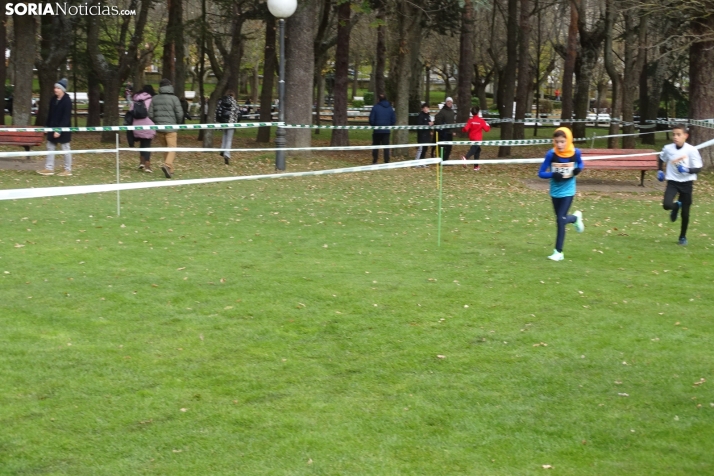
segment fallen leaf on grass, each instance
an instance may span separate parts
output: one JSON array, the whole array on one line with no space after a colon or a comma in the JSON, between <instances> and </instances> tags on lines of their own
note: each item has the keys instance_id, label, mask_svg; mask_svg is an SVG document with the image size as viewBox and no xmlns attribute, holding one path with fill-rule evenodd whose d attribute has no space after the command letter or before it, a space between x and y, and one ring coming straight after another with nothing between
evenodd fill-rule
<instances>
[{"instance_id":1,"label":"fallen leaf on grass","mask_svg":"<svg viewBox=\"0 0 714 476\"><path fill-rule=\"evenodd\" d=\"M543 467L541 468L546 469L553 469L554 467L552 465L546 464L541 466Z\"/></svg>"},{"instance_id":2,"label":"fallen leaf on grass","mask_svg":"<svg viewBox=\"0 0 714 476\"><path fill-rule=\"evenodd\" d=\"M698 386L704 383L705 381L704 377L703 379L702 377L698 382L694 382L693 384L694 386Z\"/></svg>"},{"instance_id":3,"label":"fallen leaf on grass","mask_svg":"<svg viewBox=\"0 0 714 476\"><path fill-rule=\"evenodd\" d=\"M441 359L445 359L447 357L444 355L439 354L438 356L437 354L437 358Z\"/></svg>"},{"instance_id":4,"label":"fallen leaf on grass","mask_svg":"<svg viewBox=\"0 0 714 476\"><path fill-rule=\"evenodd\" d=\"M25 245L17 243L13 246L16 248L21 248L25 246Z\"/></svg>"}]
</instances>

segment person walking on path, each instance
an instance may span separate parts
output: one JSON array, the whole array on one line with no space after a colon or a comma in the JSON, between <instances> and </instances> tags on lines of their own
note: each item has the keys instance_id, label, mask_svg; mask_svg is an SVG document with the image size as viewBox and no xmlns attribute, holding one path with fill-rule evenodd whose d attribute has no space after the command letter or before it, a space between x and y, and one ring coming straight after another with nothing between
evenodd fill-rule
<instances>
[{"instance_id":1,"label":"person walking on path","mask_svg":"<svg viewBox=\"0 0 714 476\"><path fill-rule=\"evenodd\" d=\"M174 89L170 80L165 78L160 81L159 94L153 97L149 109L149 118L157 125L176 125L180 124L184 116L184 112L179 99L174 93ZM177 145L177 131L161 130L157 133L161 147L175 148ZM172 178L174 171L173 163L176 156L176 152L170 151L165 153L164 163L161 168L166 178Z\"/></svg>"},{"instance_id":2,"label":"person walking on path","mask_svg":"<svg viewBox=\"0 0 714 476\"><path fill-rule=\"evenodd\" d=\"M148 113L155 91L151 85L147 83L141 91L133 96L130 110L133 116L133 120L132 125L143 126L150 126L155 124L149 117ZM139 140L140 148L145 149L151 147L151 143L156 134L156 130L133 130L133 137ZM153 172L151 166L150 159L151 155L151 151L140 151L140 161L139 170L149 173Z\"/></svg>"},{"instance_id":3,"label":"person walking on path","mask_svg":"<svg viewBox=\"0 0 714 476\"><path fill-rule=\"evenodd\" d=\"M451 97L447 97L443 106L436 116L434 121L435 125L446 125L455 123L455 112L453 109L453 100ZM453 129L445 128L437 129L436 133L438 138L437 142L444 141L453 141ZM448 146L441 146L443 150L443 160L448 160L453 146Z\"/></svg>"},{"instance_id":4,"label":"person walking on path","mask_svg":"<svg viewBox=\"0 0 714 476\"><path fill-rule=\"evenodd\" d=\"M236 123L240 120L241 114L240 108L235 98L235 92L232 90L227 90L225 96L221 98L216 109L216 117L215 119L217 123ZM227 128L223 130L221 149L220 155L224 158L225 165L229 165L231 156L232 140L235 128Z\"/></svg>"},{"instance_id":5,"label":"person walking on path","mask_svg":"<svg viewBox=\"0 0 714 476\"><path fill-rule=\"evenodd\" d=\"M48 116L45 125L47 127L71 127L72 101L66 93L68 82L67 78L63 78L54 84L54 90L55 96L50 100ZM72 157L70 150L71 132L47 132L47 151L55 152L57 144L60 144L61 148L64 152L64 170L56 175L65 177L72 176ZM48 153L46 160L45 168L37 172L42 175L54 175L55 157L55 153Z\"/></svg>"},{"instance_id":6,"label":"person walking on path","mask_svg":"<svg viewBox=\"0 0 714 476\"><path fill-rule=\"evenodd\" d=\"M664 146L658 162L658 181L667 181L663 202L663 209L670 211L670 218L672 222L676 221L681 210L681 226L678 245L688 245L686 236L690 217L690 210L692 203L693 185L697 178L697 174L703 169L703 162L699 151L693 146L686 142L689 136L688 128L684 125L675 125L672 130L673 143ZM662 165L666 163L666 172L662 171ZM678 194L678 201L674 200Z\"/></svg>"},{"instance_id":7,"label":"person walking on path","mask_svg":"<svg viewBox=\"0 0 714 476\"><path fill-rule=\"evenodd\" d=\"M572 215L567 214L572 204L576 189L576 177L583 169L583 163L580 150L575 148L573 144L572 132L566 127L560 127L553 133L553 141L554 147L548 151L538 173L539 178L550 179L550 193L556 217L557 233L554 252L547 258L553 261L564 261L563 249L567 224L573 223L577 232L582 233L584 229L581 211L577 211Z\"/></svg>"},{"instance_id":8,"label":"person walking on path","mask_svg":"<svg viewBox=\"0 0 714 476\"><path fill-rule=\"evenodd\" d=\"M378 103L372 107L369 119L370 126L392 126L396 124L396 114L391 104L386 98L385 94L380 94ZM390 141L390 129L381 129L377 128L373 130L372 137L373 141L372 145L389 145ZM377 164L379 157L379 149L372 149L372 155L373 159L372 163ZM390 159L390 152L388 148L384 148L384 163L389 163Z\"/></svg>"},{"instance_id":9,"label":"person walking on path","mask_svg":"<svg viewBox=\"0 0 714 476\"><path fill-rule=\"evenodd\" d=\"M471 117L461 131L468 133L470 141L483 141L483 131L487 132L490 131L490 125L479 116L480 108L477 106L473 106L471 110L472 117ZM471 146L469 152L464 156L462 156L462 160L467 160L473 156L475 160L479 160L481 151L481 146L477 144ZM481 170L479 164L475 164L473 170L477 171Z\"/></svg>"}]
</instances>

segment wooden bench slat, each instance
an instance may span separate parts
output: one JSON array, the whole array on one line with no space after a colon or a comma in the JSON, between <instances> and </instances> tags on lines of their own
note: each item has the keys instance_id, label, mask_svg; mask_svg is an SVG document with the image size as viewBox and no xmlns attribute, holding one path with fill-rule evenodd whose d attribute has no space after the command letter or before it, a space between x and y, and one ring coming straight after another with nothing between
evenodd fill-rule
<instances>
[{"instance_id":1,"label":"wooden bench slat","mask_svg":"<svg viewBox=\"0 0 714 476\"><path fill-rule=\"evenodd\" d=\"M647 153L649 155L640 155L633 157L611 158L599 160L585 160L585 169L632 170L641 170L641 185L644 185L644 175L647 170L658 170L658 154L655 150L639 149L581 149L581 156L584 158L597 156L626 155Z\"/></svg>"}]
</instances>

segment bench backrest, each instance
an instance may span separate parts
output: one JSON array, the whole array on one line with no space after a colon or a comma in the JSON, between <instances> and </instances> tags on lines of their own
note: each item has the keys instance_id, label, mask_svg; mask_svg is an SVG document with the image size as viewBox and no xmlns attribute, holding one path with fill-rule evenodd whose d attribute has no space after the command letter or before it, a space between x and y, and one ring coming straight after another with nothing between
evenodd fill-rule
<instances>
[{"instance_id":1,"label":"bench backrest","mask_svg":"<svg viewBox=\"0 0 714 476\"><path fill-rule=\"evenodd\" d=\"M637 154L650 153L646 155L640 155L632 157L621 157L623 158L614 157L607 159L586 161L586 167L590 166L595 168L600 167L604 168L607 167L643 167L656 168L659 154L657 151L650 149L580 149L582 158L586 158L590 156L601 156L620 155L624 156L632 154Z\"/></svg>"},{"instance_id":2,"label":"bench backrest","mask_svg":"<svg viewBox=\"0 0 714 476\"><path fill-rule=\"evenodd\" d=\"M25 132L5 131L3 127L0 127L0 144L41 144L45 136L45 132L37 132L29 131ZM28 128L32 128L32 126L28 126Z\"/></svg>"}]
</instances>

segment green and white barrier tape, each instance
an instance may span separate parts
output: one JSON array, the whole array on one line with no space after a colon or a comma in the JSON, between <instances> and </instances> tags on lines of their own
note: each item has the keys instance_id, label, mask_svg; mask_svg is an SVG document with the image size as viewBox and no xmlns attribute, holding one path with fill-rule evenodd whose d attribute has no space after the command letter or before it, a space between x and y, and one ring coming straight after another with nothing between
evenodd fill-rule
<instances>
[{"instance_id":1,"label":"green and white barrier tape","mask_svg":"<svg viewBox=\"0 0 714 476\"><path fill-rule=\"evenodd\" d=\"M277 122L257 122L252 123L230 123L196 124L166 125L136 126L108 126L86 127L5 127L0 128L0 132L40 132L44 133L49 132L121 132L139 130L174 131L209 129L225 129L266 127L279 126L283 123Z\"/></svg>"},{"instance_id":2,"label":"green and white barrier tape","mask_svg":"<svg viewBox=\"0 0 714 476\"><path fill-rule=\"evenodd\" d=\"M288 124L279 127L287 129L325 129L348 130L371 130L375 129L394 130L406 130L433 129L437 130L442 129L453 129L465 127L465 123L457 123L455 124L450 124L430 126L418 125L405 125L383 126L360 126L338 125Z\"/></svg>"}]
</instances>

